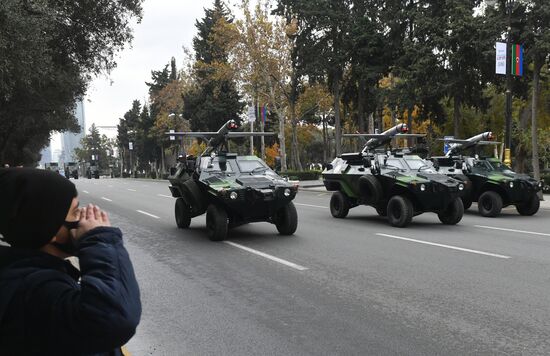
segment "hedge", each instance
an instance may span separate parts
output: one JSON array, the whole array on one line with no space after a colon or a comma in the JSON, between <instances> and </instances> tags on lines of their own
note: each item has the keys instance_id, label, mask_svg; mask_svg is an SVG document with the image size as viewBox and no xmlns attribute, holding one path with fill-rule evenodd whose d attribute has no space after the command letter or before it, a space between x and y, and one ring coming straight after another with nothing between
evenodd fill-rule
<instances>
[{"instance_id":1,"label":"hedge","mask_svg":"<svg viewBox=\"0 0 550 356\"><path fill-rule=\"evenodd\" d=\"M289 179L294 180L317 180L319 179L321 175L321 171L317 170L307 170L305 171L291 171L281 172L280 174L283 176L287 176Z\"/></svg>"}]
</instances>

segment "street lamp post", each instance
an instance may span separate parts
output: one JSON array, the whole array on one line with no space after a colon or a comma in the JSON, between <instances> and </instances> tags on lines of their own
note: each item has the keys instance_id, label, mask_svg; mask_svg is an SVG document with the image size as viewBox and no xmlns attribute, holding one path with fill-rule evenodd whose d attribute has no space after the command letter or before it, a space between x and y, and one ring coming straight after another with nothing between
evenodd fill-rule
<instances>
[{"instance_id":1,"label":"street lamp post","mask_svg":"<svg viewBox=\"0 0 550 356\"><path fill-rule=\"evenodd\" d=\"M185 152L184 141L184 136L182 136L181 139L181 151ZM177 117L176 116L176 114L175 113L171 113L167 116L171 118ZM181 114L177 115L177 116L183 120L183 115Z\"/></svg>"},{"instance_id":2,"label":"street lamp post","mask_svg":"<svg viewBox=\"0 0 550 356\"><path fill-rule=\"evenodd\" d=\"M511 66L511 46L510 42L511 32L511 16L515 0L506 0L506 8L508 19L506 47L507 54L506 58L510 57L506 62L506 94L505 117L505 154L504 161L506 165L511 165L511 138L512 104L512 87Z\"/></svg>"}]
</instances>

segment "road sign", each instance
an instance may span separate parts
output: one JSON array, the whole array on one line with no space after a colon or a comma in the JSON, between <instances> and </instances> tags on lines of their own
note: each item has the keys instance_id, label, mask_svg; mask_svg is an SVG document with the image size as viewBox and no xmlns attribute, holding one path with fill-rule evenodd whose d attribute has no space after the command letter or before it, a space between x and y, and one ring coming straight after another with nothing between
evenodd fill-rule
<instances>
[{"instance_id":1,"label":"road sign","mask_svg":"<svg viewBox=\"0 0 550 356\"><path fill-rule=\"evenodd\" d=\"M445 153L446 155L450 148L450 143L446 141L445 141L443 149L444 151L444 155ZM449 140L454 139L454 136L444 136L444 140Z\"/></svg>"},{"instance_id":2,"label":"road sign","mask_svg":"<svg viewBox=\"0 0 550 356\"><path fill-rule=\"evenodd\" d=\"M175 140L175 136L171 135L170 137L169 135L170 141L174 141ZM168 131L171 133L173 133L176 131L172 129Z\"/></svg>"},{"instance_id":3,"label":"road sign","mask_svg":"<svg viewBox=\"0 0 550 356\"><path fill-rule=\"evenodd\" d=\"M248 121L251 123L255 121L256 119L256 115L254 106L249 106L247 115L248 117Z\"/></svg>"},{"instance_id":4,"label":"road sign","mask_svg":"<svg viewBox=\"0 0 550 356\"><path fill-rule=\"evenodd\" d=\"M133 142L129 142L129 150L133 150Z\"/></svg>"}]
</instances>

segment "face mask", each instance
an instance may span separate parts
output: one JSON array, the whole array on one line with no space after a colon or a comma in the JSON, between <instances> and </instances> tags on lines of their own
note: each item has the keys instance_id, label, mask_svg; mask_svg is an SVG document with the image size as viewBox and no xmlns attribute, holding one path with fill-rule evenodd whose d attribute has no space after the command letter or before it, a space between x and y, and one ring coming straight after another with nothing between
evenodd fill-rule
<instances>
[{"instance_id":1,"label":"face mask","mask_svg":"<svg viewBox=\"0 0 550 356\"><path fill-rule=\"evenodd\" d=\"M75 255L76 253L76 247L74 242L72 238L67 243L63 244L56 242L52 244L54 245L62 251L70 255ZM64 226L70 231L78 228L79 222L80 221L64 221L63 226Z\"/></svg>"}]
</instances>

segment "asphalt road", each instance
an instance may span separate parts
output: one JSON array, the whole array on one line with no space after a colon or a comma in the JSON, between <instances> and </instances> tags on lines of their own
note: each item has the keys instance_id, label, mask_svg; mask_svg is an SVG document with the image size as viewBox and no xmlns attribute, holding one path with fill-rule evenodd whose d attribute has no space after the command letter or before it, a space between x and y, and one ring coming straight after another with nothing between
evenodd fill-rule
<instances>
[{"instance_id":1,"label":"asphalt road","mask_svg":"<svg viewBox=\"0 0 550 356\"><path fill-rule=\"evenodd\" d=\"M534 217L521 217L512 206L496 219L477 216L475 204L456 227L442 225L435 214L428 213L414 217L412 225L403 229L391 227L369 207L354 207L346 219L333 219L328 209L329 193L301 190L295 201L299 217L298 232L292 237L279 236L274 226L267 223L248 224L230 231L228 242L211 243L206 236L204 216L193 219L190 230L176 229L173 213L174 202L165 182L111 179L89 180L76 180L82 203L93 202L109 212L113 224L122 228L141 288L144 315L137 333L127 346L134 355L425 355L507 354L541 355L550 353L550 209L544 207Z\"/></svg>"}]
</instances>

